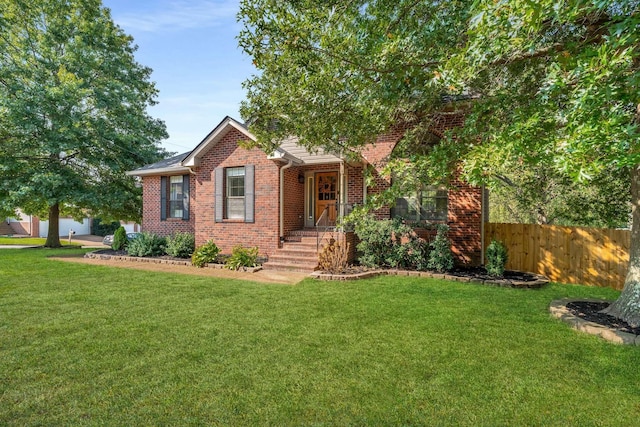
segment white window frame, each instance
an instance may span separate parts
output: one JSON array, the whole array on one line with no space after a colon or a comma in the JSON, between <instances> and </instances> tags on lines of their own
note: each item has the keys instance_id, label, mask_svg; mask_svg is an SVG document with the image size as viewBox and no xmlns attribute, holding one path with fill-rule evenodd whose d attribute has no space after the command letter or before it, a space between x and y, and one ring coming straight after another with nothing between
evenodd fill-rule
<instances>
[{"instance_id":1,"label":"white window frame","mask_svg":"<svg viewBox=\"0 0 640 427\"><path fill-rule=\"evenodd\" d=\"M225 168L225 185L224 189L225 203L225 219L230 219L245 220L245 196L246 184L245 179L246 175L245 166L239 167L231 167ZM238 179L237 178L242 177L242 186L237 185ZM237 195L230 195L234 193Z\"/></svg>"}]
</instances>

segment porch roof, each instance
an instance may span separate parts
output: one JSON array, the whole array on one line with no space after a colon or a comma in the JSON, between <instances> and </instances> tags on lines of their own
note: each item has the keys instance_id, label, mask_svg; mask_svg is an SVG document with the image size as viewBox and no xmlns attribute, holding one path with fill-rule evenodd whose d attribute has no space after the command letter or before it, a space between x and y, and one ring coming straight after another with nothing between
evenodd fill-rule
<instances>
[{"instance_id":1,"label":"porch roof","mask_svg":"<svg viewBox=\"0 0 640 427\"><path fill-rule=\"evenodd\" d=\"M329 164L342 162L344 159L337 155L327 152L320 147L317 152L311 153L298 144L299 138L295 137L290 137L283 140L278 149L268 157L271 159L293 160L295 163L311 165L316 164Z\"/></svg>"}]
</instances>

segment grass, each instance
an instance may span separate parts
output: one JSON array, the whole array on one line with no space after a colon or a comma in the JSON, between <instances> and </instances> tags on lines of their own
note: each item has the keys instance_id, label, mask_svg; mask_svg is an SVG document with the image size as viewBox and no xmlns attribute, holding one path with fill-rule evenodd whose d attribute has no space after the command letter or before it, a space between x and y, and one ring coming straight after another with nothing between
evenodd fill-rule
<instances>
[{"instance_id":1,"label":"grass","mask_svg":"<svg viewBox=\"0 0 640 427\"><path fill-rule=\"evenodd\" d=\"M76 250L0 250L0 425L489 425L613 425L636 425L640 416L640 348L613 345L596 337L575 332L548 314L549 301L564 297L617 297L614 290L553 284L541 290L516 290L406 277L385 277L348 283L307 280L296 286L272 285L66 263L46 259L49 254L77 252Z\"/></svg>"},{"instance_id":2,"label":"grass","mask_svg":"<svg viewBox=\"0 0 640 427\"><path fill-rule=\"evenodd\" d=\"M45 238L23 237L0 237L0 245L14 245L43 246L47 240ZM60 241L63 246L69 245L68 239L61 238ZM73 241L70 245L76 245Z\"/></svg>"}]
</instances>

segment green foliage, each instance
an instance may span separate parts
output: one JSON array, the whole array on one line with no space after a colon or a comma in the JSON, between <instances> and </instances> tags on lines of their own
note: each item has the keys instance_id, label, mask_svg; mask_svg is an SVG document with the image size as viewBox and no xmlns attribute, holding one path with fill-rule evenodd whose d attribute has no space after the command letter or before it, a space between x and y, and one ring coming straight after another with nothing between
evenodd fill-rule
<instances>
[{"instance_id":1,"label":"green foliage","mask_svg":"<svg viewBox=\"0 0 640 427\"><path fill-rule=\"evenodd\" d=\"M105 236L110 234L114 234L116 230L120 227L120 223L117 221L107 222L103 222L101 218L94 218L92 223L92 227L91 234L99 236Z\"/></svg>"},{"instance_id":2,"label":"green foliage","mask_svg":"<svg viewBox=\"0 0 640 427\"><path fill-rule=\"evenodd\" d=\"M192 264L197 267L202 268L207 264L215 261L220 253L220 250L213 240L209 240L203 245L196 248L192 255Z\"/></svg>"},{"instance_id":3,"label":"green foliage","mask_svg":"<svg viewBox=\"0 0 640 427\"><path fill-rule=\"evenodd\" d=\"M565 173L560 172L548 165L523 165L504 163L499 174L491 184L490 199L490 222L554 224L568 226L599 227L616 228L629 226L630 217L629 168L604 170L593 176L591 180L583 182L575 182Z\"/></svg>"},{"instance_id":4,"label":"green foliage","mask_svg":"<svg viewBox=\"0 0 640 427\"><path fill-rule=\"evenodd\" d=\"M115 232L113 238L112 249L117 251L124 250L127 245L128 241L126 230L122 225Z\"/></svg>"},{"instance_id":5,"label":"green foliage","mask_svg":"<svg viewBox=\"0 0 640 427\"><path fill-rule=\"evenodd\" d=\"M153 233L142 232L127 245L127 252L130 256L143 257L152 257L164 255L166 246L166 238L157 235Z\"/></svg>"},{"instance_id":6,"label":"green foliage","mask_svg":"<svg viewBox=\"0 0 640 427\"><path fill-rule=\"evenodd\" d=\"M259 251L258 247L245 248L240 245L233 247L231 256L226 260L225 267L231 270L238 270L244 267L254 267L257 265L258 251Z\"/></svg>"},{"instance_id":7,"label":"green foliage","mask_svg":"<svg viewBox=\"0 0 640 427\"><path fill-rule=\"evenodd\" d=\"M0 0L0 83L0 176L0 204L9 208L21 207L26 214L47 213L54 224L58 208L114 218L137 220L141 217L142 192L133 177L126 176L125 172L160 159L165 154L158 144L167 136L164 123L147 115L148 107L154 104L158 92L150 79L151 70L137 63L134 58L135 48L131 38L113 23L109 11L97 0L38 0L28 1ZM59 237L55 233L50 237L52 246L59 246Z\"/></svg>"},{"instance_id":8,"label":"green foliage","mask_svg":"<svg viewBox=\"0 0 640 427\"><path fill-rule=\"evenodd\" d=\"M195 248L195 238L193 234L184 232L178 232L173 235L167 237L166 253L171 256L181 258L190 258L194 252Z\"/></svg>"},{"instance_id":9,"label":"green foliage","mask_svg":"<svg viewBox=\"0 0 640 427\"><path fill-rule=\"evenodd\" d=\"M486 250L486 259L487 261L485 267L488 273L489 274L496 277L502 277L504 274L505 266L508 260L508 254L507 249L500 241L492 240Z\"/></svg>"},{"instance_id":10,"label":"green foliage","mask_svg":"<svg viewBox=\"0 0 640 427\"><path fill-rule=\"evenodd\" d=\"M357 246L360 264L370 267L391 268L403 268L424 270L427 266L425 262L428 245L425 241L417 236L411 227L396 219L390 220L378 220L371 215L364 215L354 219L354 230L360 241Z\"/></svg>"},{"instance_id":11,"label":"green foliage","mask_svg":"<svg viewBox=\"0 0 640 427\"><path fill-rule=\"evenodd\" d=\"M437 227L436 237L430 244L430 251L427 264L427 268L439 272L443 272L452 270L454 266L454 262L453 255L451 251L451 243L447 236L447 232L449 231L449 227L443 224L439 224Z\"/></svg>"}]
</instances>

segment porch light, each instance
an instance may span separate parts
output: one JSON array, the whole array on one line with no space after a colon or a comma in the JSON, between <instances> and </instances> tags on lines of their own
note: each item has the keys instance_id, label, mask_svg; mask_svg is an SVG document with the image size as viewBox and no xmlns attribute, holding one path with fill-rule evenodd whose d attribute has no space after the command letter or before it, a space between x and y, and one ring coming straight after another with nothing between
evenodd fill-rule
<instances>
[{"instance_id":1,"label":"porch light","mask_svg":"<svg viewBox=\"0 0 640 427\"><path fill-rule=\"evenodd\" d=\"M304 175L300 173L298 176L298 182L302 184L304 184L305 180L305 179Z\"/></svg>"}]
</instances>

